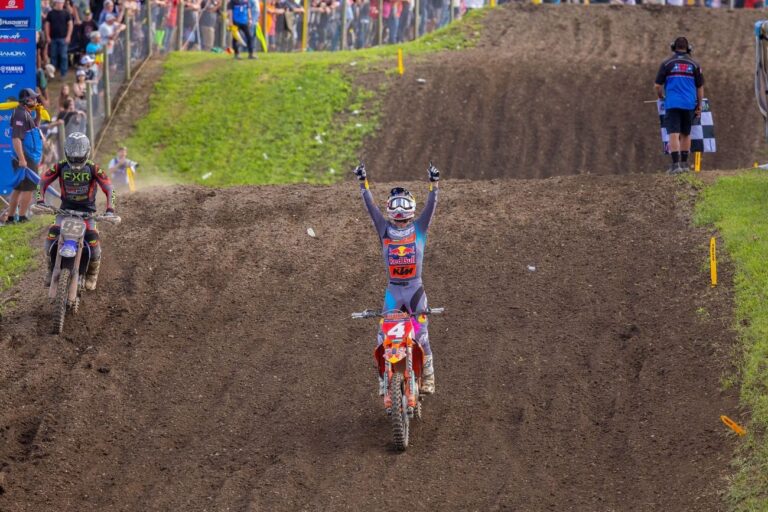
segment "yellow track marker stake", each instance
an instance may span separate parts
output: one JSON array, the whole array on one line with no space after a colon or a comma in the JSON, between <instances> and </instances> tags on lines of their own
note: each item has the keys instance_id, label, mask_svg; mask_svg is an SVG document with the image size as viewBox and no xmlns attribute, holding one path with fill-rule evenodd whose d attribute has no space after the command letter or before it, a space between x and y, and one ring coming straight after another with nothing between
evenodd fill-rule
<instances>
[{"instance_id":1,"label":"yellow track marker stake","mask_svg":"<svg viewBox=\"0 0 768 512\"><path fill-rule=\"evenodd\" d=\"M758 168L758 163L756 160L753 164L753 168Z\"/></svg>"},{"instance_id":2,"label":"yellow track marker stake","mask_svg":"<svg viewBox=\"0 0 768 512\"><path fill-rule=\"evenodd\" d=\"M745 429L739 425L727 416L721 414L720 418L722 422L740 436L746 435Z\"/></svg>"},{"instance_id":3,"label":"yellow track marker stake","mask_svg":"<svg viewBox=\"0 0 768 512\"><path fill-rule=\"evenodd\" d=\"M710 259L711 281L711 286L714 287L717 285L717 268L716 245L716 238L711 236L710 245Z\"/></svg>"},{"instance_id":4,"label":"yellow track marker stake","mask_svg":"<svg viewBox=\"0 0 768 512\"><path fill-rule=\"evenodd\" d=\"M497 4L496 0L490 0L489 4L491 8L492 7L496 7L496 2Z\"/></svg>"},{"instance_id":5,"label":"yellow track marker stake","mask_svg":"<svg viewBox=\"0 0 768 512\"><path fill-rule=\"evenodd\" d=\"M402 48L398 48L397 54L398 62L398 72L401 77L404 73L403 53Z\"/></svg>"},{"instance_id":6,"label":"yellow track marker stake","mask_svg":"<svg viewBox=\"0 0 768 512\"><path fill-rule=\"evenodd\" d=\"M696 172L700 172L701 170L701 165L702 153L700 152L695 152L694 155L694 171Z\"/></svg>"}]
</instances>

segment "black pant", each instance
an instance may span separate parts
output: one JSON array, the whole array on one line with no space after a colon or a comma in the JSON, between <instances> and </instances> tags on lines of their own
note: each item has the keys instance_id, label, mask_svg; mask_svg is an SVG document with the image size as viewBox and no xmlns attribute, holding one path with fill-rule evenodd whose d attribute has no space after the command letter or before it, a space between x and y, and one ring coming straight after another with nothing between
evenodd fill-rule
<instances>
[{"instance_id":1,"label":"black pant","mask_svg":"<svg viewBox=\"0 0 768 512\"><path fill-rule=\"evenodd\" d=\"M669 134L675 134L690 135L692 125L695 115L695 111L683 109L672 108L666 110L664 121L664 125Z\"/></svg>"},{"instance_id":2,"label":"black pant","mask_svg":"<svg viewBox=\"0 0 768 512\"><path fill-rule=\"evenodd\" d=\"M248 51L249 55L253 55L253 33L250 27L246 24L242 24L234 23L234 24L239 30L240 34L244 36ZM240 54L239 53L239 45L236 39L233 36L233 48L236 55Z\"/></svg>"}]
</instances>

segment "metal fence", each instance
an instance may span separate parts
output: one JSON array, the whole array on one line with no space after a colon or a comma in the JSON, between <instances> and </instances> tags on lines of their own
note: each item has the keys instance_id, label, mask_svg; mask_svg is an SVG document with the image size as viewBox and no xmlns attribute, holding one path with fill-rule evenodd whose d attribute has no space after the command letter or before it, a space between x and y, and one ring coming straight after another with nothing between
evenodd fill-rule
<instances>
[{"instance_id":1,"label":"metal fence","mask_svg":"<svg viewBox=\"0 0 768 512\"><path fill-rule=\"evenodd\" d=\"M113 108L118 100L123 88L133 77L137 68L150 56L153 49L151 37L150 12L148 7L142 5L134 12L126 12L119 23L113 25L113 35L103 40L103 51L95 55L94 62L90 64L80 61L75 63L78 70L84 70L89 74L85 82L86 91L83 99L75 99L75 114L60 120L48 133L51 145L52 159L62 158L64 143L67 135L76 131L86 132L94 146L103 129L111 117Z\"/></svg>"},{"instance_id":2,"label":"metal fence","mask_svg":"<svg viewBox=\"0 0 768 512\"><path fill-rule=\"evenodd\" d=\"M188 0L177 3L173 0L166 7L153 6L151 25L154 49L161 52L177 50L232 51L233 37L237 38L241 51L251 45L254 52L273 51L330 51L371 47L384 44L393 44L409 41L440 28L461 17L468 10L463 0L290 0L251 2L250 11L251 23L238 25L234 29L220 0ZM484 4L479 0L478 7Z\"/></svg>"}]
</instances>

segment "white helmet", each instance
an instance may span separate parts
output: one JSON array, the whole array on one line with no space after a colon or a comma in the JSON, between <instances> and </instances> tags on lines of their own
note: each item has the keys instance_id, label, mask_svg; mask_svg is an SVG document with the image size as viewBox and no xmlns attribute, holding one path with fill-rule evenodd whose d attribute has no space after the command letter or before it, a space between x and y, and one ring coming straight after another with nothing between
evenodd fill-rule
<instances>
[{"instance_id":1,"label":"white helmet","mask_svg":"<svg viewBox=\"0 0 768 512\"><path fill-rule=\"evenodd\" d=\"M78 132L73 132L66 138L64 151L66 160L71 168L74 170L79 170L85 165L90 155L91 147L89 139L85 134Z\"/></svg>"},{"instance_id":2,"label":"white helmet","mask_svg":"<svg viewBox=\"0 0 768 512\"><path fill-rule=\"evenodd\" d=\"M395 187L390 192L390 196L387 202L387 211L388 215L391 220L400 221L411 219L414 217L416 208L416 203L411 193L406 189L402 187Z\"/></svg>"}]
</instances>

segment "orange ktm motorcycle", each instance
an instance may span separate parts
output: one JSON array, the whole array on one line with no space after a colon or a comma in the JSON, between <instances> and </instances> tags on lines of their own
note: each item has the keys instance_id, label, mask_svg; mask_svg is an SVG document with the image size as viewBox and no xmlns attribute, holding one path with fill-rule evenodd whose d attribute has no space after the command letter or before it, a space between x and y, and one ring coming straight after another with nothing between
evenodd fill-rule
<instances>
[{"instance_id":1,"label":"orange ktm motorcycle","mask_svg":"<svg viewBox=\"0 0 768 512\"><path fill-rule=\"evenodd\" d=\"M382 344L375 349L374 356L380 374L385 380L386 390L384 396L384 409L391 420L394 445L398 451L404 451L409 446L410 420L415 417L420 420L422 416L422 398L419 393L422 375L423 352L417 340L421 326L426 315L443 314L444 308L432 308L422 313L412 314L398 310L387 311L369 310L352 314L352 318L358 319L369 318L379 318L384 339Z\"/></svg>"}]
</instances>

